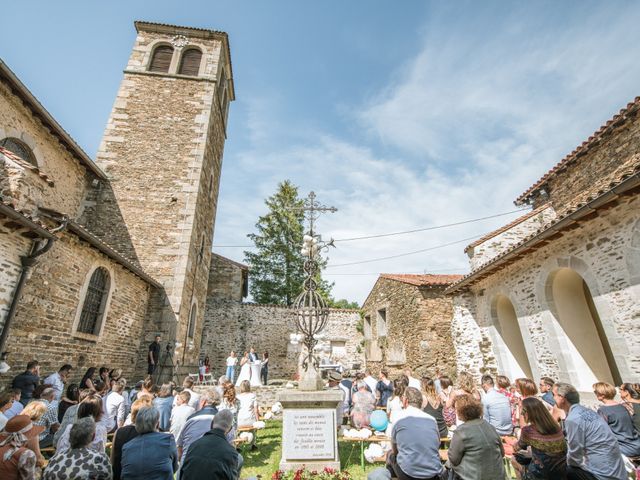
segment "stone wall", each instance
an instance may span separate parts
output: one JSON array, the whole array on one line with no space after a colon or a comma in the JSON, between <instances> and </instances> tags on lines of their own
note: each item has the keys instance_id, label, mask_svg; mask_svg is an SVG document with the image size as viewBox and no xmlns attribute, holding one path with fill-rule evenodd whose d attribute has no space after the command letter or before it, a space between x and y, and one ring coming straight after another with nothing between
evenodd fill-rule
<instances>
[{"instance_id":1,"label":"stone wall","mask_svg":"<svg viewBox=\"0 0 640 480\"><path fill-rule=\"evenodd\" d=\"M507 296L513 306L533 377L547 376L581 385L586 390L593 374L577 368L581 361L578 355L587 354L586 350L576 353L573 342L565 333L559 321L558 300L554 297L553 282L556 274L562 269L568 269L580 275L585 281L623 381L640 381L640 199L637 194L620 198L619 204L608 210L599 211L595 218L578 224L575 229L566 232L559 238L473 285L469 293L456 296L452 331L457 353L459 368L471 369L478 375L485 370L509 373L510 365L506 362L513 347L505 343L501 334L495 303L498 296ZM593 346L599 348L597 335L593 340Z\"/></svg>"},{"instance_id":2,"label":"stone wall","mask_svg":"<svg viewBox=\"0 0 640 480\"><path fill-rule=\"evenodd\" d=\"M265 351L269 352L270 378L292 379L297 371L299 350L289 343L290 335L296 332L294 325L295 318L292 311L286 307L271 305L246 304L230 301L222 301L209 297L207 303L201 349L201 355L210 357L214 377L222 375L225 369L225 361L230 351L235 350L240 358L243 352L253 346L259 354ZM359 350L362 337L357 331L356 326L360 319L359 311L331 309L326 330L327 339L319 345L323 351L332 348L334 354L346 368L363 363L363 357Z\"/></svg>"},{"instance_id":3,"label":"stone wall","mask_svg":"<svg viewBox=\"0 0 640 480\"><path fill-rule=\"evenodd\" d=\"M553 220L556 216L554 209L548 204L534 212L524 215L525 219L514 224L512 227L479 243L470 245L466 251L470 258L470 266L472 270L477 268L495 258L508 250L513 246L539 229Z\"/></svg>"},{"instance_id":4,"label":"stone wall","mask_svg":"<svg viewBox=\"0 0 640 480\"><path fill-rule=\"evenodd\" d=\"M2 331L15 290L22 269L20 257L29 254L32 244L31 240L22 236L20 230L16 231L15 226L6 226L5 222L0 222L0 332Z\"/></svg>"},{"instance_id":5,"label":"stone wall","mask_svg":"<svg viewBox=\"0 0 640 480\"><path fill-rule=\"evenodd\" d=\"M624 118L615 118L609 125L602 134L594 134L599 138L585 147L578 147L579 154L570 161L563 164L546 182L546 190L554 208L559 214L569 205L579 199L583 201L589 196L593 196L599 188L607 187L610 183L619 177L620 171L637 162L640 154L640 101L636 100L629 109ZM540 196L536 201L536 206L546 201L546 196Z\"/></svg>"},{"instance_id":6,"label":"stone wall","mask_svg":"<svg viewBox=\"0 0 640 480\"><path fill-rule=\"evenodd\" d=\"M63 363L70 363L76 368L73 374L73 381L79 381L86 367L104 365L114 368L122 368L126 379L140 379L142 372L135 372L136 358L146 320L146 311L149 289L146 282L134 275L70 233L64 233L51 250L40 258L25 286L7 342L9 361L13 368L9 373L2 376L2 383L6 383L15 375L21 371L30 359L40 360L42 372L47 374L57 370ZM103 266L110 272L112 292L101 334L95 337L74 332L74 323L82 302L82 295L93 269L98 266Z\"/></svg>"},{"instance_id":7,"label":"stone wall","mask_svg":"<svg viewBox=\"0 0 640 480\"><path fill-rule=\"evenodd\" d=\"M217 300L225 300L241 302L247 294L248 271L248 267L233 261L213 252L210 266L207 297Z\"/></svg>"},{"instance_id":8,"label":"stone wall","mask_svg":"<svg viewBox=\"0 0 640 480\"><path fill-rule=\"evenodd\" d=\"M203 321L222 158L226 132L225 119L217 98L217 88L223 65L228 66L226 35L197 29L169 28L159 25L136 23L138 33L96 159L109 177L109 184L96 186L100 189L94 208L86 214L86 227L138 263L165 287L165 310L159 313L162 324L158 326L167 339L177 342L176 355L182 364L194 363L197 359ZM147 67L155 47L160 44L170 45L176 33L187 35L189 46L197 46L202 52L202 65L198 76L176 75L181 49L175 49L170 71L166 73L149 72Z\"/></svg>"},{"instance_id":9,"label":"stone wall","mask_svg":"<svg viewBox=\"0 0 640 480\"><path fill-rule=\"evenodd\" d=\"M77 159L70 154L59 142L32 114L19 98L10 91L4 83L0 82L0 140L6 137L18 138L30 147L35 155L39 171L44 174L52 181L55 188L43 188L40 197L41 205L64 213L75 219L80 213L86 187L86 177L91 177Z\"/></svg>"},{"instance_id":10,"label":"stone wall","mask_svg":"<svg viewBox=\"0 0 640 480\"><path fill-rule=\"evenodd\" d=\"M455 358L450 326L453 313L452 299L443 293L445 286L422 287L380 277L374 286L363 306L365 340L367 356L367 366L375 368L386 367L395 375L408 366L420 374L434 374L437 367L443 373L455 373ZM379 312L384 309L386 320L386 334L380 334L382 321Z\"/></svg>"}]
</instances>

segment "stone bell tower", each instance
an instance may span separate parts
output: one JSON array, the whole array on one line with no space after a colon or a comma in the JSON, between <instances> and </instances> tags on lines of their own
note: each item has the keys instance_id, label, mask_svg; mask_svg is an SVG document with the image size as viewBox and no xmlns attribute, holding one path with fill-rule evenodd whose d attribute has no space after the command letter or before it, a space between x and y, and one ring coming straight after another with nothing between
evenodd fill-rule
<instances>
[{"instance_id":1,"label":"stone bell tower","mask_svg":"<svg viewBox=\"0 0 640 480\"><path fill-rule=\"evenodd\" d=\"M150 320L144 340L151 341L156 332L161 332L165 341L178 341L175 357L181 364L193 364L197 359L202 327L216 209L229 103L235 99L228 38L225 32L137 21L135 25L137 36L95 161L107 174L109 182L100 186L93 229L98 230L107 242L136 262L149 274L162 283L164 288L151 303L149 315Z\"/></svg>"}]
</instances>

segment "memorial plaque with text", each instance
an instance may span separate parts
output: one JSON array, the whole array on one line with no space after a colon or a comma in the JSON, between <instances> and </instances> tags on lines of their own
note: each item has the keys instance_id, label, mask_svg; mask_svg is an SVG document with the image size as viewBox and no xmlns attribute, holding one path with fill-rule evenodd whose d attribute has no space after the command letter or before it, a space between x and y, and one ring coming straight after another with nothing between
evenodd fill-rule
<instances>
[{"instance_id":1,"label":"memorial plaque with text","mask_svg":"<svg viewBox=\"0 0 640 480\"><path fill-rule=\"evenodd\" d=\"M283 458L287 460L314 460L333 459L335 455L335 436L336 422L334 409L285 409L284 413L283 438Z\"/></svg>"}]
</instances>

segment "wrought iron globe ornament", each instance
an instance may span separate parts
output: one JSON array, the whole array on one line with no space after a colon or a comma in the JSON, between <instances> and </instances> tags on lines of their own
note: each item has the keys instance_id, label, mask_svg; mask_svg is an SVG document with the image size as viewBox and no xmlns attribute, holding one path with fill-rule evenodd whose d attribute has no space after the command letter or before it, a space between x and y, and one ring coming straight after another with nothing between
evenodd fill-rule
<instances>
[{"instance_id":1,"label":"wrought iron globe ornament","mask_svg":"<svg viewBox=\"0 0 640 480\"><path fill-rule=\"evenodd\" d=\"M329 311L327 304L318 291L318 285L317 281L319 269L318 259L320 251L334 245L332 240L323 243L314 232L314 224L321 213L338 211L335 207L327 207L320 204L315 200L315 193L311 191L302 208L310 224L308 233L304 235L301 253L305 257L304 270L306 275L302 291L295 300L292 306L296 316L296 326L302 337L302 342L308 350L301 364L303 370L299 387L303 390L316 390L322 387L322 382L318 373L318 361L314 354L314 349L318 342L317 336L326 327Z\"/></svg>"}]
</instances>

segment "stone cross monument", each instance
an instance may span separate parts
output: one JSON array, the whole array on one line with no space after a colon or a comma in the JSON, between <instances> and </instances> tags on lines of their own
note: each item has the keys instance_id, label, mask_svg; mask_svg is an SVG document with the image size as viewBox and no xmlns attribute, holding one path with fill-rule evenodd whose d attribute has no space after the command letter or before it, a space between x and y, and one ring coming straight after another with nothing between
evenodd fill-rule
<instances>
[{"instance_id":1,"label":"stone cross monument","mask_svg":"<svg viewBox=\"0 0 640 480\"><path fill-rule=\"evenodd\" d=\"M320 250L333 245L333 241L322 243L318 238L314 229L315 221L321 213L338 211L335 207L327 207L318 203L315 198L315 193L311 192L301 208L309 221L309 230L303 240L302 254L305 258L304 268L306 276L301 294L297 297L292 307L295 312L298 331L302 334L306 352L301 366L298 390L280 392L277 399L283 404L283 448L280 469L285 470L297 469L304 465L309 469L321 471L325 467L340 470L337 439L337 426L342 420L341 406L343 392L339 390L324 390L317 359L314 354L314 348L317 343L316 337L326 326L329 311L326 303L317 290L319 268L318 257Z\"/></svg>"}]
</instances>

